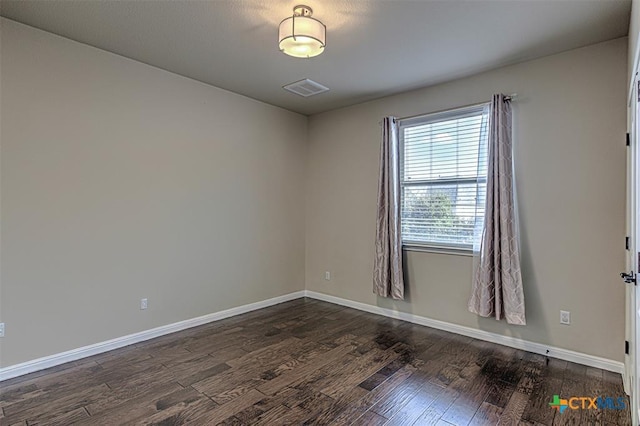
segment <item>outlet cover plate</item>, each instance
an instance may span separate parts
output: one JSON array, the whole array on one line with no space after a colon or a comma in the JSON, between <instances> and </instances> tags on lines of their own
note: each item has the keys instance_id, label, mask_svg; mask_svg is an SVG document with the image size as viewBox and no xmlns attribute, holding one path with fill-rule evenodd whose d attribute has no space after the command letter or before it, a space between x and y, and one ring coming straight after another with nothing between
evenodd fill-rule
<instances>
[{"instance_id":1,"label":"outlet cover plate","mask_svg":"<svg viewBox=\"0 0 640 426\"><path fill-rule=\"evenodd\" d=\"M560 323L566 325L570 325L571 322L570 313L569 311L560 311Z\"/></svg>"}]
</instances>

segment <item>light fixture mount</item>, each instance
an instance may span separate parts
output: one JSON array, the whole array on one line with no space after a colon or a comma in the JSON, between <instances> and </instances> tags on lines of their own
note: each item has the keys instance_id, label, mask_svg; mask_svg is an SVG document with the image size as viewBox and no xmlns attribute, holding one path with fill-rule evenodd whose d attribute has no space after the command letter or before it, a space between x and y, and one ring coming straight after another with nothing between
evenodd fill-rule
<instances>
[{"instance_id":1,"label":"light fixture mount","mask_svg":"<svg viewBox=\"0 0 640 426\"><path fill-rule=\"evenodd\" d=\"M305 5L298 5L293 8L294 16L310 17L313 13L313 10L309 7Z\"/></svg>"},{"instance_id":2,"label":"light fixture mount","mask_svg":"<svg viewBox=\"0 0 640 426\"><path fill-rule=\"evenodd\" d=\"M310 58L321 54L324 50L326 43L326 28L324 24L318 20L312 17L313 11L309 6L303 5L298 5L293 8L293 15L283 20L279 26L279 49L284 53L290 56L301 58Z\"/></svg>"}]
</instances>

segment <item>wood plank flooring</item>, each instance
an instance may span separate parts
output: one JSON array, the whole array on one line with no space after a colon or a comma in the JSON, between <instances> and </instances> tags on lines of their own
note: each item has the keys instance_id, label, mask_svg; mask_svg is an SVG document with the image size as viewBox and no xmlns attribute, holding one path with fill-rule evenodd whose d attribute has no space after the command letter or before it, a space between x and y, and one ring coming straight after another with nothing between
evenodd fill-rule
<instances>
[{"instance_id":1,"label":"wood plank flooring","mask_svg":"<svg viewBox=\"0 0 640 426\"><path fill-rule=\"evenodd\" d=\"M497 425L630 425L630 410L567 410L562 414L548 406L554 395L625 397L620 375L420 326L314 300L300 299L202 326L0 383L0 425L119 425L123 424L192 425Z\"/></svg>"}]
</instances>

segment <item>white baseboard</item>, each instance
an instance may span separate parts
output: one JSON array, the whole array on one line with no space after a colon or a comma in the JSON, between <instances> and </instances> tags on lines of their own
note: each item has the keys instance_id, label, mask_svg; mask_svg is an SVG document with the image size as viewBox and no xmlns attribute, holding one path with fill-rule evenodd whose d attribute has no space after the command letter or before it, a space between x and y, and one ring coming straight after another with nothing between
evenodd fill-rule
<instances>
[{"instance_id":1,"label":"white baseboard","mask_svg":"<svg viewBox=\"0 0 640 426\"><path fill-rule=\"evenodd\" d=\"M306 297L324 301L376 314L438 329L518 349L597 368L619 373L624 377L624 363L612 360L565 349L528 341L521 339L489 332L416 315L392 310L321 293L305 290L304 293Z\"/></svg>"},{"instance_id":2,"label":"white baseboard","mask_svg":"<svg viewBox=\"0 0 640 426\"><path fill-rule=\"evenodd\" d=\"M117 338L7 367L0 368L0 382L5 380L91 356L172 333L245 313L303 297L308 297L372 313L450 332L523 350L602 369L622 374L624 378L624 363L586 354L511 337L402 312L392 310L312 291L304 290L198 317Z\"/></svg>"},{"instance_id":3,"label":"white baseboard","mask_svg":"<svg viewBox=\"0 0 640 426\"><path fill-rule=\"evenodd\" d=\"M151 339L161 336L223 319L256 310L299 298L304 297L304 291L296 292L249 304L186 320L117 338L45 357L6 367L0 369L0 382L9 379L94 355Z\"/></svg>"}]
</instances>

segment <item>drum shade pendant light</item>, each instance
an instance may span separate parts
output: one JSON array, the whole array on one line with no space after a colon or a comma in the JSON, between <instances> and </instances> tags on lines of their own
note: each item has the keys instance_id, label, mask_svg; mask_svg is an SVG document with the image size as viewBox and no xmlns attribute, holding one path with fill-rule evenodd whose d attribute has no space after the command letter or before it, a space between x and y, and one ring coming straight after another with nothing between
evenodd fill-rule
<instances>
[{"instance_id":1,"label":"drum shade pendant light","mask_svg":"<svg viewBox=\"0 0 640 426\"><path fill-rule=\"evenodd\" d=\"M310 58L321 54L324 50L326 42L326 28L324 24L318 20L311 17L313 12L309 6L299 5L293 8L293 16L286 18L280 23L279 30L279 47L282 52L293 57L304 58Z\"/></svg>"}]
</instances>

